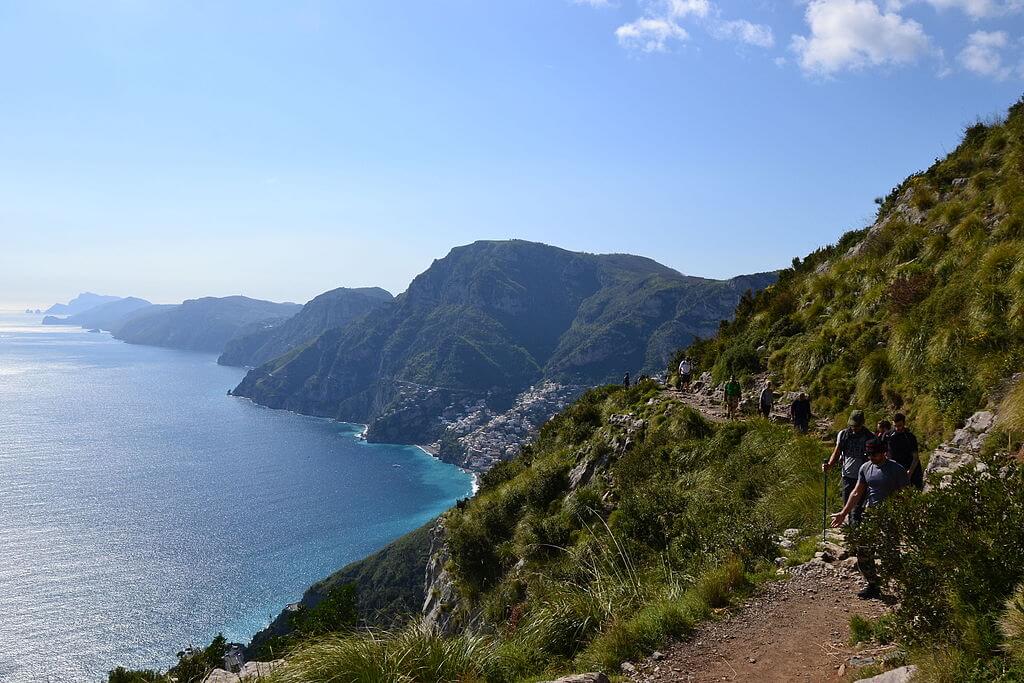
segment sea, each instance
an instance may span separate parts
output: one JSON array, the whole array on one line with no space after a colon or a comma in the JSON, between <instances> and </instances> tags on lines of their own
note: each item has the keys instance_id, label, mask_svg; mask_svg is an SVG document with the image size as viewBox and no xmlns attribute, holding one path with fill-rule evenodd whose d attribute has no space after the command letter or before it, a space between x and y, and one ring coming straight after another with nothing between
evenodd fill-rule
<instances>
[{"instance_id":1,"label":"sea","mask_svg":"<svg viewBox=\"0 0 1024 683\"><path fill-rule=\"evenodd\" d=\"M216 355L121 343L106 333L41 325L39 316L0 312L0 682L102 682L112 667L167 668L182 647L204 645L220 631L231 641L245 642L315 581L424 524L472 492L472 477L413 446L368 443L359 438L362 426L267 409L227 393L244 376L244 370L216 365Z\"/></svg>"}]
</instances>

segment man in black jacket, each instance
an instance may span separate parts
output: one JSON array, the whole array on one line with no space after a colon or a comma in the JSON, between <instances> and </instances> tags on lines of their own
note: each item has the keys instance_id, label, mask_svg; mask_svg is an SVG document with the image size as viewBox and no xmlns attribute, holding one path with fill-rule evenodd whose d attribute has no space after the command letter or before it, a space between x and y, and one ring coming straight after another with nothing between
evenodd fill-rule
<instances>
[{"instance_id":1,"label":"man in black jacket","mask_svg":"<svg viewBox=\"0 0 1024 683\"><path fill-rule=\"evenodd\" d=\"M792 403L790 407L790 413L793 424L798 431L802 434L806 434L809 428L809 424L811 417L811 405L806 393L801 392L798 397Z\"/></svg>"},{"instance_id":2,"label":"man in black jacket","mask_svg":"<svg viewBox=\"0 0 1024 683\"><path fill-rule=\"evenodd\" d=\"M886 435L885 440L889 458L903 466L907 471L912 485L919 490L923 489L923 471L918 452L919 448L916 436L906 427L906 416L901 413L896 413L893 418L894 428Z\"/></svg>"}]
</instances>

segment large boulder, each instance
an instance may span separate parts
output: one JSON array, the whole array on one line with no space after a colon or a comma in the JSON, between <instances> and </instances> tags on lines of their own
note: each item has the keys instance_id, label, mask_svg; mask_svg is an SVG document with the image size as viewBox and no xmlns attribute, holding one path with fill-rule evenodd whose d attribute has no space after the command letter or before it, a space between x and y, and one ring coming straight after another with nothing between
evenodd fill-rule
<instances>
[{"instance_id":1,"label":"large boulder","mask_svg":"<svg viewBox=\"0 0 1024 683\"><path fill-rule=\"evenodd\" d=\"M872 677L863 679L859 679L856 683L908 683L915 678L918 668L912 664L894 669Z\"/></svg>"}]
</instances>

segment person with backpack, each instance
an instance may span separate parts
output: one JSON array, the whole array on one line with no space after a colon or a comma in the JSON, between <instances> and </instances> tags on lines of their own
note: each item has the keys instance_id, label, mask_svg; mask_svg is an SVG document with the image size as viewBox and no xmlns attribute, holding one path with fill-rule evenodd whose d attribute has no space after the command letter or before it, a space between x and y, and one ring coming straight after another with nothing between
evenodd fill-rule
<instances>
[{"instance_id":1,"label":"person with backpack","mask_svg":"<svg viewBox=\"0 0 1024 683\"><path fill-rule=\"evenodd\" d=\"M801 392L798 396L792 403L790 407L790 415L794 426L800 434L805 434L808 432L811 416L811 403L805 392Z\"/></svg>"},{"instance_id":2,"label":"person with backpack","mask_svg":"<svg viewBox=\"0 0 1024 683\"><path fill-rule=\"evenodd\" d=\"M828 461L822 465L823 472L828 472L837 461L841 461L842 497L844 504L848 502L852 493L857 486L860 469L867 461L866 444L874 436L865 426L865 417L862 410L854 410L850 416L847 427L839 432L835 447ZM863 514L863 500L860 505L854 507L848 515L853 526L860 522Z\"/></svg>"},{"instance_id":3,"label":"person with backpack","mask_svg":"<svg viewBox=\"0 0 1024 683\"><path fill-rule=\"evenodd\" d=\"M766 419L770 418L771 412L774 406L775 396L772 382L768 380L759 395L758 408L761 415Z\"/></svg>"},{"instance_id":4,"label":"person with backpack","mask_svg":"<svg viewBox=\"0 0 1024 683\"><path fill-rule=\"evenodd\" d=\"M679 382L678 389L682 391L688 390L692 378L693 366L691 359L687 356L681 360L678 368L679 376Z\"/></svg>"},{"instance_id":5,"label":"person with backpack","mask_svg":"<svg viewBox=\"0 0 1024 683\"><path fill-rule=\"evenodd\" d=\"M886 434L885 443L889 458L900 464L906 469L912 485L919 490L923 490L924 485L923 476L923 470L919 456L919 450L917 438L906 426L906 416L902 413L896 413L893 418L894 428Z\"/></svg>"},{"instance_id":6,"label":"person with backpack","mask_svg":"<svg viewBox=\"0 0 1024 683\"><path fill-rule=\"evenodd\" d=\"M859 508L873 508L879 505L895 492L910 483L906 470L898 463L889 459L881 441L871 436L865 443L865 450L868 460L859 468L855 487L850 493L841 512L832 515L832 528L839 528L849 516ZM865 544L852 549L857 557L857 567L868 584L857 596L863 599L877 598L881 596L875 558L875 549Z\"/></svg>"},{"instance_id":7,"label":"person with backpack","mask_svg":"<svg viewBox=\"0 0 1024 683\"><path fill-rule=\"evenodd\" d=\"M727 417L729 419L735 419L738 415L738 409L741 397L742 389L740 383L736 380L735 375L731 375L729 380L725 384L724 389Z\"/></svg>"}]
</instances>

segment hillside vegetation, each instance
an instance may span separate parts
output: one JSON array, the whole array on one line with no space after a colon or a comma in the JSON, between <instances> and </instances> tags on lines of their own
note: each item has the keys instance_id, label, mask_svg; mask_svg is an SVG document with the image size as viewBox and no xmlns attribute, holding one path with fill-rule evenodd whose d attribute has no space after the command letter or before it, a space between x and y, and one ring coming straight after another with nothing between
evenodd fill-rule
<instances>
[{"instance_id":1,"label":"hillside vegetation","mask_svg":"<svg viewBox=\"0 0 1024 683\"><path fill-rule=\"evenodd\" d=\"M1016 104L1003 123L971 125L955 151L923 172L911 176L880 201L878 221L868 229L848 233L835 245L794 260L792 268L782 271L777 284L741 302L733 322L723 323L716 337L696 345L691 351L719 382L732 372L743 375L766 371L790 389L807 388L818 414L841 415L853 404L876 412L898 409L908 413L917 429L933 439L947 433L975 409L985 404L1005 379L1024 366L1024 104Z\"/></svg>"}]
</instances>

